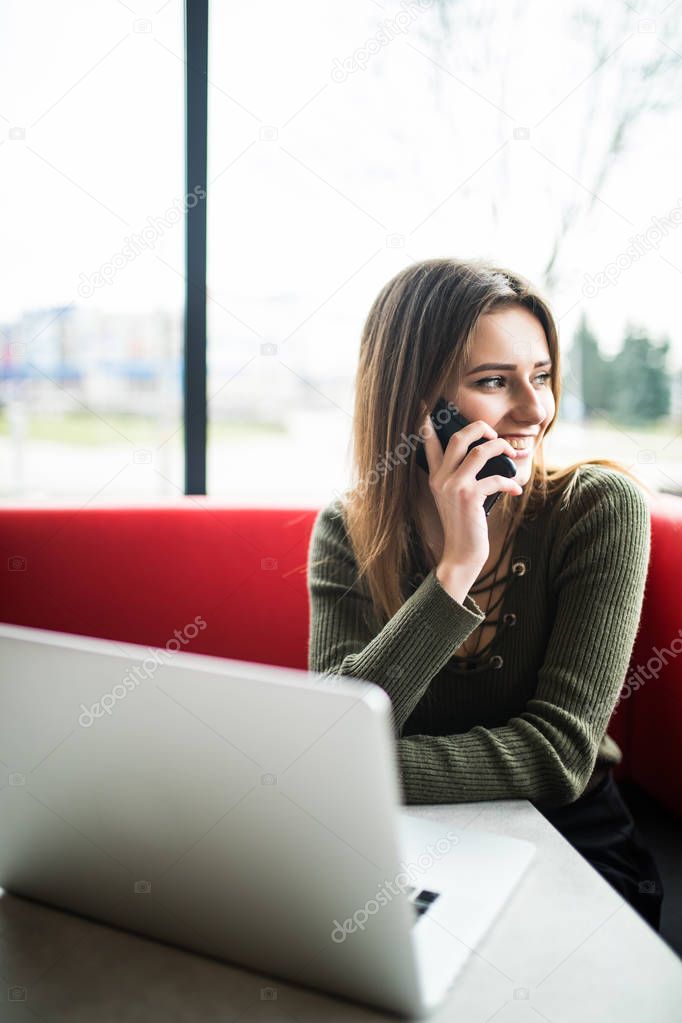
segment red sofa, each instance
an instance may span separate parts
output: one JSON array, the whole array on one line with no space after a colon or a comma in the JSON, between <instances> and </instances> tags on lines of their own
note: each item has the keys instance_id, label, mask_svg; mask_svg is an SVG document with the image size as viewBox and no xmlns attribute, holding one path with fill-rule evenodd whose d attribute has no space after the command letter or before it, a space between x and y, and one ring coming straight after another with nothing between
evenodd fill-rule
<instances>
[{"instance_id":1,"label":"red sofa","mask_svg":"<svg viewBox=\"0 0 682 1023\"><path fill-rule=\"evenodd\" d=\"M306 669L309 613L306 582L307 547L317 509L229 508L210 498L189 498L152 506L0 506L0 621L162 647L199 614L207 624L184 648L195 652ZM659 494L651 500L652 550L642 619L628 675L642 665L652 677L637 689L626 684L608 729L623 751L624 761L615 771L616 780L631 780L675 814L682 815L682 790L679 751L682 747L682 662L670 644L682 647L682 634L677 569L682 567L682 499Z\"/></svg>"}]
</instances>

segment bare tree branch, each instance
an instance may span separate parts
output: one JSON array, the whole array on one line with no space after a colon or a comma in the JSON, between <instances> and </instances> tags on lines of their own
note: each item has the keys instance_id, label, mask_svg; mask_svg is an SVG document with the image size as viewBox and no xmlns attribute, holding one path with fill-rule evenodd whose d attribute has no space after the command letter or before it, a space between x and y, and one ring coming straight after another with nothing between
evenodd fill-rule
<instances>
[{"instance_id":1,"label":"bare tree branch","mask_svg":"<svg viewBox=\"0 0 682 1023\"><path fill-rule=\"evenodd\" d=\"M567 19L567 34L585 53L583 64L594 69L574 91L583 104L579 144L570 147L571 176L584 186L562 197L543 270L545 285L552 290L562 277L562 264L567 242L593 212L601 193L605 190L618 161L625 154L644 122L678 108L682 73L682 32L676 18L661 18L660 11L647 33L656 48L653 54L642 55L636 42L646 30L643 10L624 2L619 9L609 0L587 3L575 0ZM436 0L437 20L419 29L435 59L496 104L501 111L507 108L512 45L499 35L500 3L489 0L471 6L460 0ZM500 185L491 196L493 226L499 227L503 209L508 206L509 164L510 154L506 151L497 166ZM509 137L512 124L502 111L498 116L496 131L500 143ZM533 18L537 12L518 2L513 13L514 24ZM457 138L457 105L449 102L446 106ZM444 89L443 72L434 67L437 91Z\"/></svg>"}]
</instances>

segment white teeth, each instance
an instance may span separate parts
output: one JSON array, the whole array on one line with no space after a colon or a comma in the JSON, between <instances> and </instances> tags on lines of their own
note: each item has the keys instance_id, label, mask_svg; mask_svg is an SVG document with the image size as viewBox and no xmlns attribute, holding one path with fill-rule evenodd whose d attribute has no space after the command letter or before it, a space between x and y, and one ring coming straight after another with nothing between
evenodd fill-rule
<instances>
[{"instance_id":1,"label":"white teeth","mask_svg":"<svg viewBox=\"0 0 682 1023\"><path fill-rule=\"evenodd\" d=\"M515 438L506 438L513 448L521 450L526 449L531 446L529 441L525 439Z\"/></svg>"}]
</instances>

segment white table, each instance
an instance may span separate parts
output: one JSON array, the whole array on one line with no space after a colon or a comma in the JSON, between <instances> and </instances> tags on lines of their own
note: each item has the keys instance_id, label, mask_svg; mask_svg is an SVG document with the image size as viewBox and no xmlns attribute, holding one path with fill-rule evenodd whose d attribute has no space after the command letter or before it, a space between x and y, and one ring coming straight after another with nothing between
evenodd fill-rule
<instances>
[{"instance_id":1,"label":"white table","mask_svg":"<svg viewBox=\"0 0 682 1023\"><path fill-rule=\"evenodd\" d=\"M541 1023L593 1023L654 1020L658 1023L682 1022L682 962L668 946L527 801L492 802L405 808L408 812L460 828L468 826L530 840L538 846L535 860L479 949L471 955L449 999L431 1019L475 1023ZM4 893L0 899L0 1020L44 1023L118 1021L234 1023L238 1020L325 1021L397 1018L243 969L222 964Z\"/></svg>"}]
</instances>

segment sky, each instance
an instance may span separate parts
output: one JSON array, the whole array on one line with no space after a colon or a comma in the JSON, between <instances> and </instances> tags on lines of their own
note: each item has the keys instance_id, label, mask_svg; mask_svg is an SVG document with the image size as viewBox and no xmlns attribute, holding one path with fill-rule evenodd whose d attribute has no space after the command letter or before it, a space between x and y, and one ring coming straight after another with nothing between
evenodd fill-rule
<instances>
[{"instance_id":1,"label":"sky","mask_svg":"<svg viewBox=\"0 0 682 1023\"><path fill-rule=\"evenodd\" d=\"M574 228L562 250L561 277L549 296L567 346L581 312L588 316L607 355L617 351L628 321L672 342L671 368L682 367L682 343L676 298L682 266L682 233L673 219L682 215L679 106L636 122L612 171L592 195L601 146L636 61L670 51L674 13L649 15L652 5L597 4L613 21L603 39L604 65L580 41L568 14L582 5L491 3L452 5L452 25L443 26L435 3L315 2L240 4L212 0L209 68L209 327L214 348L272 339L287 348L293 365L317 374L353 372L362 322L377 292L392 275L413 260L447 255L488 257L539 282L561 216ZM0 11L0 167L3 178L0 324L38 307L78 302L90 308L134 313L183 304L183 16L181 2L5 0ZM135 238L139 248L103 287L92 287L93 274L110 263ZM634 236L650 238L635 260L627 252ZM588 198L593 207L583 219L569 207ZM652 218L668 221L654 238ZM593 284L608 266L611 282Z\"/></svg>"}]
</instances>

